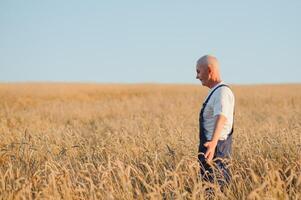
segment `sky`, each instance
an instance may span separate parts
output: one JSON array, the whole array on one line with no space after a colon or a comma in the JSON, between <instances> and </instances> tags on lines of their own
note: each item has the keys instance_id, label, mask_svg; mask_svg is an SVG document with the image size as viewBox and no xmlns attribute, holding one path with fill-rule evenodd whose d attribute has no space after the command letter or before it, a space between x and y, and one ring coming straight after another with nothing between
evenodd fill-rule
<instances>
[{"instance_id":1,"label":"sky","mask_svg":"<svg viewBox=\"0 0 301 200\"><path fill-rule=\"evenodd\" d=\"M215 55L219 60L223 80L228 83L237 84L288 83L301 83L301 1L296 0L236 1L167 0L137 1L133 0L121 1L112 0L108 1L98 0L93 1L61 0L42 1L36 0L0 0L0 82L81 82L116 83L199 83L196 79L195 64L198 58L206 54Z\"/></svg>"}]
</instances>

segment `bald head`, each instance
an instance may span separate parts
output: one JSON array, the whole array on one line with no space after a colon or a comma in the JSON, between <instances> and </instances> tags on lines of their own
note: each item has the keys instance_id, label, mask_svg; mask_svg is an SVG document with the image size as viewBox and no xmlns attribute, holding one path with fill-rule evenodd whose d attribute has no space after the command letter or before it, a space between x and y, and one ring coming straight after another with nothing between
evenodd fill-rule
<instances>
[{"instance_id":1,"label":"bald head","mask_svg":"<svg viewBox=\"0 0 301 200\"><path fill-rule=\"evenodd\" d=\"M206 55L202 57L197 61L197 67L211 67L219 69L217 68L219 68L219 64L217 58L213 56L209 55Z\"/></svg>"}]
</instances>

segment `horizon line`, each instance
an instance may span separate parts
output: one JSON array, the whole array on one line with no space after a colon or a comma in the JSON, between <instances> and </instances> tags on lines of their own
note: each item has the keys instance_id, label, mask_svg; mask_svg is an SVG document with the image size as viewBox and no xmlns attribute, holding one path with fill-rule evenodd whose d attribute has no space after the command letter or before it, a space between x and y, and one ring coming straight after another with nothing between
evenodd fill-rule
<instances>
[{"instance_id":1,"label":"horizon line","mask_svg":"<svg viewBox=\"0 0 301 200\"><path fill-rule=\"evenodd\" d=\"M201 83L185 82L152 82L148 81L144 82L108 82L88 81L0 81L0 84L86 84L105 85L201 85ZM241 85L245 86L252 85L297 85L301 84L301 82L275 82L249 83L236 83L226 82L227 84L232 85Z\"/></svg>"}]
</instances>

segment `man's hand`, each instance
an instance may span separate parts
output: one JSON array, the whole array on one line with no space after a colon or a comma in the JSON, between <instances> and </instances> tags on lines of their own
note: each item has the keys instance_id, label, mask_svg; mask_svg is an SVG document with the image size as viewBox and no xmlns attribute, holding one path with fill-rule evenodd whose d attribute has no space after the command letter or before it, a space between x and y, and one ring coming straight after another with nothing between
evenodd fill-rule
<instances>
[{"instance_id":1,"label":"man's hand","mask_svg":"<svg viewBox=\"0 0 301 200\"><path fill-rule=\"evenodd\" d=\"M204 155L207 160L207 162L211 162L214 156L215 150L217 143L216 141L209 141L204 144L204 145L207 149L206 153L204 154L206 155Z\"/></svg>"}]
</instances>

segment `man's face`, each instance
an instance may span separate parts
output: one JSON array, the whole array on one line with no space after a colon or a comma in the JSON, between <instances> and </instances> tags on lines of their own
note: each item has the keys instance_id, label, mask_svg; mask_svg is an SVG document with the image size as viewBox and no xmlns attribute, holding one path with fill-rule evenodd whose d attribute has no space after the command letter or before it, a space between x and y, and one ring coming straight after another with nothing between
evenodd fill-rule
<instances>
[{"instance_id":1,"label":"man's face","mask_svg":"<svg viewBox=\"0 0 301 200\"><path fill-rule=\"evenodd\" d=\"M197 73L196 79L199 79L202 83L203 86L208 86L208 76L209 78L208 68L204 66L200 65L197 65L196 69L196 73Z\"/></svg>"}]
</instances>

